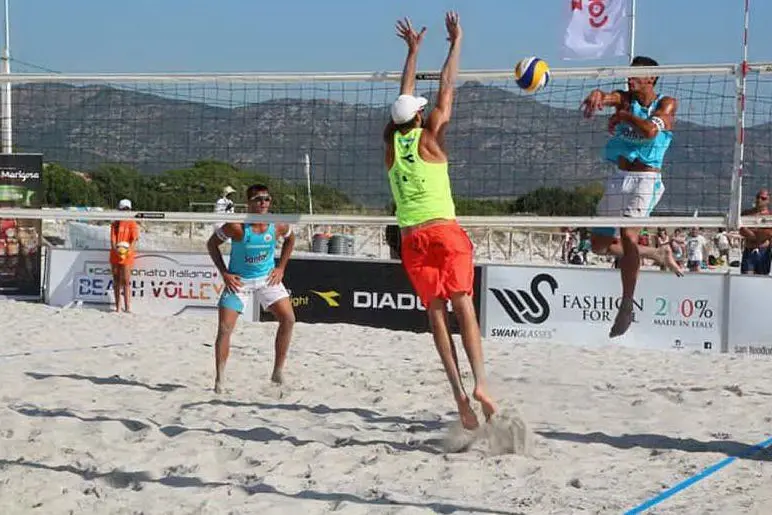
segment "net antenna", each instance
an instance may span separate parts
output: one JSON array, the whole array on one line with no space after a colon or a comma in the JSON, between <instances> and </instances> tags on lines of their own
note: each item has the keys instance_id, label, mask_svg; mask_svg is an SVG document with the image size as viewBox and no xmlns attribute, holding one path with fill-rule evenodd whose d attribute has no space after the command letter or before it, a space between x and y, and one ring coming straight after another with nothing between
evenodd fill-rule
<instances>
[{"instance_id":1,"label":"net antenna","mask_svg":"<svg viewBox=\"0 0 772 515\"><path fill-rule=\"evenodd\" d=\"M2 113L1 117L2 123L0 130L2 133L2 153L9 154L13 152L12 133L12 102L11 83L6 81L3 85L2 108ZM10 31L9 0L4 0L5 39L2 54L2 75L9 76L11 72L10 65Z\"/></svg>"}]
</instances>

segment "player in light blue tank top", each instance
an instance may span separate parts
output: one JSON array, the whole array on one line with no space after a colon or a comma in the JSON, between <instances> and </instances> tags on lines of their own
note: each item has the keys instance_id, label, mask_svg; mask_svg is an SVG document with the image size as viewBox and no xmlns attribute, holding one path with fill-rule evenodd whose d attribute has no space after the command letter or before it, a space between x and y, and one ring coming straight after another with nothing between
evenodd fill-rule
<instances>
[{"instance_id":1,"label":"player in light blue tank top","mask_svg":"<svg viewBox=\"0 0 772 515\"><path fill-rule=\"evenodd\" d=\"M620 123L616 125L614 134L605 147L605 159L617 165L621 156L631 163L638 161L650 169L661 170L665 155L673 139L673 132L659 125L654 138L647 138L643 136L629 123ZM642 106L637 99L633 98L630 107L630 115L645 120L653 119L664 95L658 95L649 107Z\"/></svg>"},{"instance_id":2,"label":"player in light blue tank top","mask_svg":"<svg viewBox=\"0 0 772 515\"><path fill-rule=\"evenodd\" d=\"M274 224L269 224L264 232L256 233L250 224L242 224L243 230L243 236L241 240L232 242L228 268L228 272L236 275L243 279L254 279L267 277L275 267L275 253L276 241Z\"/></svg>"},{"instance_id":3,"label":"player in light blue tank top","mask_svg":"<svg viewBox=\"0 0 772 515\"><path fill-rule=\"evenodd\" d=\"M617 168L607 180L603 195L597 207L597 216L649 217L664 192L661 171L666 153L672 142L677 102L674 98L656 93L654 88L658 81L656 76L628 78L628 91L605 92L595 89L583 102L584 113L587 118L606 107L613 107L616 111L609 119L609 131L612 135L604 150L604 159L615 164ZM618 258L622 277L622 303L608 335L612 338L623 335L633 322L634 294L642 258L648 258L682 276L680 265L674 260L670 246L655 248L638 245L640 227L615 228L597 227L592 230L592 249L597 254L604 255L609 254ZM631 66L657 67L658 63L651 58L639 56L633 59Z\"/></svg>"},{"instance_id":4,"label":"player in light blue tank top","mask_svg":"<svg viewBox=\"0 0 772 515\"><path fill-rule=\"evenodd\" d=\"M259 302L263 310L269 311L280 324L276 334L274 367L271 379L278 384L283 382L283 368L291 338L295 317L289 293L282 283L284 273L294 246L295 236L288 224L256 223L226 223L217 229L207 243L208 251L223 280L223 291L218 304L218 328L215 346L215 393L223 392L225 365L229 354L231 333L239 316L252 301ZM254 184L247 189L247 209L249 213L263 215L268 214L272 199L267 187ZM226 267L219 247L228 240L232 241L228 266ZM284 239L278 264L274 261L278 236Z\"/></svg>"}]
</instances>

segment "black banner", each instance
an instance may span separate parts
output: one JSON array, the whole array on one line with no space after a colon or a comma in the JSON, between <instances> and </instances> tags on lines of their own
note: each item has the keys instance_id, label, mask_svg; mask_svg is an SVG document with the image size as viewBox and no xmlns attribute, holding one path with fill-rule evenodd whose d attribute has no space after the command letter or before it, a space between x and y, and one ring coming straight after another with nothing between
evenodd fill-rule
<instances>
[{"instance_id":1,"label":"black banner","mask_svg":"<svg viewBox=\"0 0 772 515\"><path fill-rule=\"evenodd\" d=\"M0 295L8 296L41 297L41 266L42 220L28 219L0 218ZM39 208L42 203L43 192L42 171L42 154L0 154L0 207L9 208Z\"/></svg>"},{"instance_id":2,"label":"black banner","mask_svg":"<svg viewBox=\"0 0 772 515\"><path fill-rule=\"evenodd\" d=\"M290 291L297 321L308 323L346 323L374 327L417 332L428 332L429 328L427 316L401 264L392 262L313 259L293 259L288 263L284 278L284 284ZM474 304L479 319L480 309L481 267L475 267ZM261 309L260 321L271 321L275 318L268 312ZM451 330L457 335L458 329L455 317L451 316Z\"/></svg>"}]
</instances>

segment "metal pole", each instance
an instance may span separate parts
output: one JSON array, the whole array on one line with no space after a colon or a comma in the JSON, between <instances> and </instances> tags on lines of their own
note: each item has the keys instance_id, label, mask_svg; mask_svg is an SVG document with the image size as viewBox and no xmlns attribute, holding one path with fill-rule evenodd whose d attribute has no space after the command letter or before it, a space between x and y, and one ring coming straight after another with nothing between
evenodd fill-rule
<instances>
[{"instance_id":1,"label":"metal pole","mask_svg":"<svg viewBox=\"0 0 772 515\"><path fill-rule=\"evenodd\" d=\"M635 40L636 22L636 18L637 0L631 0L630 26L630 39L629 43L630 61L635 57Z\"/></svg>"},{"instance_id":2,"label":"metal pole","mask_svg":"<svg viewBox=\"0 0 772 515\"><path fill-rule=\"evenodd\" d=\"M313 215L312 199L311 182L311 167L310 156L306 153L304 159L305 171L307 183L307 191L309 207L309 214Z\"/></svg>"},{"instance_id":3,"label":"metal pole","mask_svg":"<svg viewBox=\"0 0 772 515\"><path fill-rule=\"evenodd\" d=\"M7 154L12 153L12 113L11 82L5 82L3 90L2 117L2 153ZM10 30L9 7L9 0L5 0L5 42L2 54L2 73L5 75L10 75Z\"/></svg>"},{"instance_id":4,"label":"metal pole","mask_svg":"<svg viewBox=\"0 0 772 515\"><path fill-rule=\"evenodd\" d=\"M306 177L309 212L309 215L313 215L312 197L311 184L311 170L310 157L307 152L304 157L304 169ZM310 224L307 228L307 234L309 249L311 251L313 251L313 235L315 230L314 226Z\"/></svg>"},{"instance_id":5,"label":"metal pole","mask_svg":"<svg viewBox=\"0 0 772 515\"><path fill-rule=\"evenodd\" d=\"M737 81L737 112L736 135L734 158L734 170L731 185L731 196L728 217L729 230L738 230L742 209L742 184L744 164L746 93L746 88L748 69L748 50L749 6L750 0L745 0L744 33L743 40L742 61L739 75Z\"/></svg>"}]
</instances>

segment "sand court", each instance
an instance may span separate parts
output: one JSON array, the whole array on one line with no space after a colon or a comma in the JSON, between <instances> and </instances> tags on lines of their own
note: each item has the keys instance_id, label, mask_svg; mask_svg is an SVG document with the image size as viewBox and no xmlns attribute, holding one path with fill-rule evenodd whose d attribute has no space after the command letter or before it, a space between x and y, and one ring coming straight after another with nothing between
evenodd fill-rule
<instances>
[{"instance_id":1,"label":"sand court","mask_svg":"<svg viewBox=\"0 0 772 515\"><path fill-rule=\"evenodd\" d=\"M551 344L513 345L488 339L483 344L492 388L505 420L493 428L484 427L461 452L447 452L449 443L458 443L454 403L430 336L346 325L297 324L282 387L269 384L275 324L239 323L234 335L225 394L212 392L215 321L207 317L120 315L87 309L65 309L2 300L0 360L0 513L402 513L506 513L510 514L623 513L726 458L741 457L651 508L650 513L763 513L772 501L772 453L752 446L768 438L772 424L770 360L762 357L645 351L609 346L590 349ZM519 413L528 425L528 449L513 448L519 433L509 420ZM463 358L462 369L468 390L472 380Z\"/></svg>"}]
</instances>

